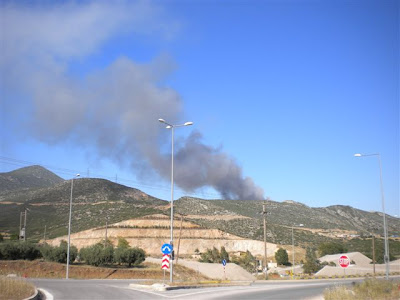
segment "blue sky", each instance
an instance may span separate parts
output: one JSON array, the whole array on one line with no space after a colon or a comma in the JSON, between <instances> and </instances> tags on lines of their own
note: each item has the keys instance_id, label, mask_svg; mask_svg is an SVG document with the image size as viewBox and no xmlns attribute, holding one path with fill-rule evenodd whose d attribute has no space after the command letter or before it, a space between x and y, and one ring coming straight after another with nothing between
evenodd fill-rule
<instances>
[{"instance_id":1,"label":"blue sky","mask_svg":"<svg viewBox=\"0 0 400 300\"><path fill-rule=\"evenodd\" d=\"M162 199L169 199L170 133L156 119L163 118L177 124L193 120L194 126L175 129L177 191L175 197L190 195L205 198L220 198L222 194L232 198L269 197L275 201L293 200L315 207L339 204L369 210L382 211L377 157L354 158L353 153L381 153L386 213L399 216L399 1L298 1L119 1L38 2L34 4L10 2L2 2L1 52L1 144L0 171L5 172L31 163L40 164L69 180L77 171L83 176L105 177L140 189Z\"/></svg>"}]
</instances>

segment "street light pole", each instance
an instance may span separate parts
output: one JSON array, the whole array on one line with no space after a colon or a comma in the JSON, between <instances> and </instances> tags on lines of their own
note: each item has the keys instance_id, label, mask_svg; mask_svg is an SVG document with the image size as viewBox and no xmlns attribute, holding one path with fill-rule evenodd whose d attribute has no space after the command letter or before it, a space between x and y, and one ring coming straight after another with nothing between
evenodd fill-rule
<instances>
[{"instance_id":1,"label":"street light pole","mask_svg":"<svg viewBox=\"0 0 400 300\"><path fill-rule=\"evenodd\" d=\"M383 186L382 171L382 167L380 153L368 154L362 154L358 153L353 155L356 157L373 156L378 156L380 180L380 185L382 204L383 221L384 233L384 258L386 269L386 273L385 277L388 281L389 277L389 251L388 236L386 220L385 207L384 191Z\"/></svg>"},{"instance_id":2,"label":"street light pole","mask_svg":"<svg viewBox=\"0 0 400 300\"><path fill-rule=\"evenodd\" d=\"M67 256L67 260L66 275L66 279L69 279L69 269L70 251L70 239L71 225L72 207L73 186L73 184L74 178L76 178L80 176L80 174L76 174L76 176L72 178L71 180L71 184L70 203L69 217L68 230L68 239Z\"/></svg>"},{"instance_id":3,"label":"street light pole","mask_svg":"<svg viewBox=\"0 0 400 300\"><path fill-rule=\"evenodd\" d=\"M173 208L174 188L174 130L176 127L180 127L193 125L193 122L186 122L183 124L177 125L173 125L167 122L163 119L158 119L158 121L167 125L166 127L167 129L171 129L171 214L170 235L170 244L173 248ZM170 281L172 284L173 280L173 260L171 260L170 263Z\"/></svg>"},{"instance_id":4,"label":"street light pole","mask_svg":"<svg viewBox=\"0 0 400 300\"><path fill-rule=\"evenodd\" d=\"M264 265L265 279L269 278L268 277L268 270L267 253L267 247L266 230L266 213L267 215L266 206L266 201L263 205L263 218L264 236Z\"/></svg>"},{"instance_id":5,"label":"street light pole","mask_svg":"<svg viewBox=\"0 0 400 300\"><path fill-rule=\"evenodd\" d=\"M292 280L294 275L294 271L295 255L294 242L294 238L293 227L293 225L291 229L292 229Z\"/></svg>"}]
</instances>

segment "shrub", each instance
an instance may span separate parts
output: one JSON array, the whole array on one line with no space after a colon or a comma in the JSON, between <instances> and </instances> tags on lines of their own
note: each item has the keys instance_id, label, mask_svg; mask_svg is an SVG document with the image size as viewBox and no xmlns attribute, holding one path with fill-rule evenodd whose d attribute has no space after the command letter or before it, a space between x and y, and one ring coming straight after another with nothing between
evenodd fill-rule
<instances>
[{"instance_id":1,"label":"shrub","mask_svg":"<svg viewBox=\"0 0 400 300\"><path fill-rule=\"evenodd\" d=\"M306 256L305 258L306 260L303 266L304 272L305 273L309 274L314 273L320 270L321 269L321 265L319 261L317 259L315 253L312 249L308 248L307 248L306 252Z\"/></svg>"},{"instance_id":2,"label":"shrub","mask_svg":"<svg viewBox=\"0 0 400 300\"><path fill-rule=\"evenodd\" d=\"M140 265L138 264L142 263L145 259L145 253L143 249L137 248L127 248L129 249L125 249L123 253L123 261L128 264L128 267Z\"/></svg>"},{"instance_id":3,"label":"shrub","mask_svg":"<svg viewBox=\"0 0 400 300\"><path fill-rule=\"evenodd\" d=\"M87 264L95 266L105 265L110 264L113 262L114 256L114 250L112 246L108 246L104 247L104 245L99 243L88 247L82 248L79 253L80 260L85 261Z\"/></svg>"},{"instance_id":4,"label":"shrub","mask_svg":"<svg viewBox=\"0 0 400 300\"><path fill-rule=\"evenodd\" d=\"M33 260L41 257L41 254L37 246L34 244L26 242L8 242L0 244L0 259L9 260L16 260L20 259L27 260Z\"/></svg>"},{"instance_id":5,"label":"shrub","mask_svg":"<svg viewBox=\"0 0 400 300\"><path fill-rule=\"evenodd\" d=\"M1 258L4 260L16 260L20 258L20 254L18 246L18 243L14 243L10 242L12 243L6 243L1 245L0 248Z\"/></svg>"},{"instance_id":6,"label":"shrub","mask_svg":"<svg viewBox=\"0 0 400 300\"><path fill-rule=\"evenodd\" d=\"M343 253L347 252L347 250L342 244L334 242L324 242L326 243L321 243L318 247L318 251L320 256L323 256L332 254Z\"/></svg>"},{"instance_id":7,"label":"shrub","mask_svg":"<svg viewBox=\"0 0 400 300\"><path fill-rule=\"evenodd\" d=\"M61 263L66 263L67 261L68 244L64 241L61 241L60 245L58 247L54 247L47 244L42 245L40 248L41 253L45 260L50 261ZM70 246L70 259L69 263L73 263L75 260L77 256L78 252L77 248L74 246Z\"/></svg>"},{"instance_id":8,"label":"shrub","mask_svg":"<svg viewBox=\"0 0 400 300\"><path fill-rule=\"evenodd\" d=\"M230 261L228 252L226 251L225 247L222 246L221 248L220 255L221 263L225 258L226 262L229 262Z\"/></svg>"},{"instance_id":9,"label":"shrub","mask_svg":"<svg viewBox=\"0 0 400 300\"><path fill-rule=\"evenodd\" d=\"M280 248L276 251L275 256L275 258L278 265L289 265L288 256L287 250Z\"/></svg>"},{"instance_id":10,"label":"shrub","mask_svg":"<svg viewBox=\"0 0 400 300\"><path fill-rule=\"evenodd\" d=\"M246 251L246 252L243 256L237 257L233 257L232 262L237 264L239 265L246 270L250 272L254 272L256 269L257 264L256 261L255 257L252 255L250 251Z\"/></svg>"},{"instance_id":11,"label":"shrub","mask_svg":"<svg viewBox=\"0 0 400 300\"><path fill-rule=\"evenodd\" d=\"M225 247L222 246L220 251L215 247L212 248L214 249L207 249L206 252L202 253L200 258L199 260L200 262L215 263L222 263L223 258L224 259L228 262L230 261L229 256L229 255L226 250Z\"/></svg>"}]
</instances>

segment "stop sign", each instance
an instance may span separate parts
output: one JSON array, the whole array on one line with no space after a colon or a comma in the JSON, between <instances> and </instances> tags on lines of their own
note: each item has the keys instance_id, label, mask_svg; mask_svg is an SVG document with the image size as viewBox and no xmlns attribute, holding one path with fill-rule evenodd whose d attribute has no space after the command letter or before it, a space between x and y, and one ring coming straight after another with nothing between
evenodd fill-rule
<instances>
[{"instance_id":1,"label":"stop sign","mask_svg":"<svg viewBox=\"0 0 400 300\"><path fill-rule=\"evenodd\" d=\"M343 268L347 268L350 264L350 259L347 257L349 256L343 255L341 257L340 255L339 261L339 265Z\"/></svg>"}]
</instances>

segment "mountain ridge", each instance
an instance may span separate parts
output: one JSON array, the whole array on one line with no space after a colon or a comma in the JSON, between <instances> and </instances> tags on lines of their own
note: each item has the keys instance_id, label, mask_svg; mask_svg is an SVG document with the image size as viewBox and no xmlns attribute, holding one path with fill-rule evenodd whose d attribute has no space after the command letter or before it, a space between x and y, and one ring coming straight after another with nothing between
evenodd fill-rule
<instances>
[{"instance_id":1,"label":"mountain ridge","mask_svg":"<svg viewBox=\"0 0 400 300\"><path fill-rule=\"evenodd\" d=\"M38 188L49 187L56 184L65 181L62 178L50 171L43 167L38 165L34 165L17 169L9 172L0 173L0 193L5 192L19 190L23 189Z\"/></svg>"},{"instance_id":2,"label":"mountain ridge","mask_svg":"<svg viewBox=\"0 0 400 300\"><path fill-rule=\"evenodd\" d=\"M336 205L315 208L293 201L278 202L270 200L266 201L236 200L208 200L192 197L182 197L174 202L175 219L182 215L204 228L221 230L245 238L257 240L263 240L263 221L262 206L266 202L267 212L267 236L269 241L281 244L291 244L291 228L294 227L296 242L306 245L313 245L333 239L338 239L340 235L370 236L371 234L382 235L382 215L378 213L373 213L342 205ZM170 203L147 194L139 190L99 178L79 178L74 180L73 201L72 230L75 232L114 223L152 214L170 215ZM11 233L19 229L19 213L28 209L28 218L27 235L34 237L40 237L45 226L49 236L54 237L65 235L68 222L68 217L71 186L71 180L63 181L47 187L15 189L0 194L0 232ZM387 215L389 234L397 234L400 227L400 219Z\"/></svg>"}]
</instances>

